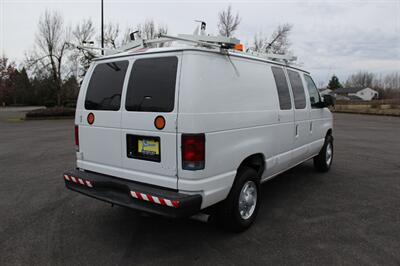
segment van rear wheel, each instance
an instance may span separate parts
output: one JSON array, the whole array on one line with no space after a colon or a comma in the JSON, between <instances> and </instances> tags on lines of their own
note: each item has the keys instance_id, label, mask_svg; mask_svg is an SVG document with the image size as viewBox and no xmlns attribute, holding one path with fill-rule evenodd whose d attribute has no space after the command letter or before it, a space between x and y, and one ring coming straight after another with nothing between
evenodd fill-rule
<instances>
[{"instance_id":1,"label":"van rear wheel","mask_svg":"<svg viewBox=\"0 0 400 266\"><path fill-rule=\"evenodd\" d=\"M314 163L314 167L319 171L321 172L325 172L329 171L330 168L332 163L333 157L333 138L331 135L327 135L325 139L325 142L319 154L313 158Z\"/></svg>"},{"instance_id":2,"label":"van rear wheel","mask_svg":"<svg viewBox=\"0 0 400 266\"><path fill-rule=\"evenodd\" d=\"M239 170L234 184L227 198L219 207L216 215L217 221L220 226L227 227L230 231L241 232L250 227L256 218L260 204L261 195L260 190L260 181L256 171L254 169L246 167Z\"/></svg>"}]
</instances>

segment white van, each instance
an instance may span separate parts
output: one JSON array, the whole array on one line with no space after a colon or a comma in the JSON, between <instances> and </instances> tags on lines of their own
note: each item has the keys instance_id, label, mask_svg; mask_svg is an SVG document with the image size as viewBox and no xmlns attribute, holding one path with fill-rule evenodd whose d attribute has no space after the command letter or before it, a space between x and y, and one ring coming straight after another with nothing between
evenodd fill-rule
<instances>
[{"instance_id":1,"label":"white van","mask_svg":"<svg viewBox=\"0 0 400 266\"><path fill-rule=\"evenodd\" d=\"M212 213L217 221L235 231L241 231L249 227L254 220L261 202L260 184L281 173L313 157L316 170L329 171L333 156L332 115L327 107L333 103L331 98L322 99L309 73L296 67L244 53L229 51L223 53L202 47L165 47L122 53L97 59L91 65L82 84L77 103L75 126L77 169L64 173L66 187L72 190L100 200L142 211L173 217L191 216L199 212Z\"/></svg>"}]
</instances>

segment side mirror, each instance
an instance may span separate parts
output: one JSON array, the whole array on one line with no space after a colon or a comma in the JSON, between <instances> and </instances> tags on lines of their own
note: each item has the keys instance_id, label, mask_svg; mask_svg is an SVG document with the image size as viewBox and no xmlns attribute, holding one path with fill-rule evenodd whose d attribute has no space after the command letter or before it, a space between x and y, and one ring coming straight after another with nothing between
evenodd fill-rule
<instances>
[{"instance_id":1,"label":"side mirror","mask_svg":"<svg viewBox=\"0 0 400 266\"><path fill-rule=\"evenodd\" d=\"M335 97L331 95L327 94L328 95L324 95L323 98L324 101L322 102L324 102L326 107L333 106L335 105Z\"/></svg>"}]
</instances>

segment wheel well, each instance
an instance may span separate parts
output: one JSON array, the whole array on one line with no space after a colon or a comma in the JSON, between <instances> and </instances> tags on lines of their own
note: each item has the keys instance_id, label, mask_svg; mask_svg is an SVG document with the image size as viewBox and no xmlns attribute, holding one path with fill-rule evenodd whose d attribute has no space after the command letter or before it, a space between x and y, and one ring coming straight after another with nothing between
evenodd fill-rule
<instances>
[{"instance_id":1,"label":"wheel well","mask_svg":"<svg viewBox=\"0 0 400 266\"><path fill-rule=\"evenodd\" d=\"M265 160L263 154L259 153L258 154L254 154L248 157L242 161L238 169L239 170L244 167L248 167L252 168L257 171L258 176L261 177L261 176L265 169Z\"/></svg>"},{"instance_id":2,"label":"wheel well","mask_svg":"<svg viewBox=\"0 0 400 266\"><path fill-rule=\"evenodd\" d=\"M329 129L327 132L326 136L331 136L332 134L332 129Z\"/></svg>"}]
</instances>

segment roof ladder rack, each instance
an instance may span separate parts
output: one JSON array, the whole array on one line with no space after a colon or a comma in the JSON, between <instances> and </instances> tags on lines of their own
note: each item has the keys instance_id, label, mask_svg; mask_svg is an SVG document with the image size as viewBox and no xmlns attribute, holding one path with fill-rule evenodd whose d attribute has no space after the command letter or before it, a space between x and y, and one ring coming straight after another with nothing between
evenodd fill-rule
<instances>
[{"instance_id":1,"label":"roof ladder rack","mask_svg":"<svg viewBox=\"0 0 400 266\"><path fill-rule=\"evenodd\" d=\"M196 21L201 23L201 32L198 27L193 34L179 34L175 36L164 34L159 34L157 38L148 40L140 38L134 38L137 31L130 33L131 41L118 49L110 49L87 46L75 46L76 48L84 50L94 49L97 50L104 50L106 55L107 55L125 52L135 52L155 45L156 44L161 44L171 42L178 42L195 45L199 47L203 47L211 49L217 49L224 54L237 53L251 55L269 60L277 61L281 61L286 64L297 60L297 57L290 55L273 54L251 51L247 50L246 52L237 50L235 49L236 45L240 44L240 40L232 37L216 36L206 35L205 31L206 23L202 21Z\"/></svg>"}]
</instances>

